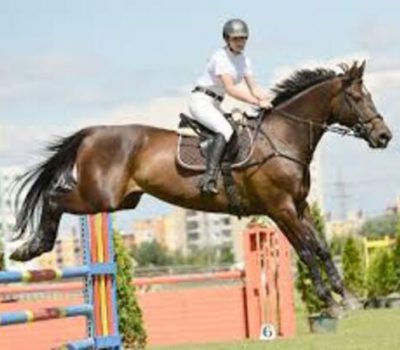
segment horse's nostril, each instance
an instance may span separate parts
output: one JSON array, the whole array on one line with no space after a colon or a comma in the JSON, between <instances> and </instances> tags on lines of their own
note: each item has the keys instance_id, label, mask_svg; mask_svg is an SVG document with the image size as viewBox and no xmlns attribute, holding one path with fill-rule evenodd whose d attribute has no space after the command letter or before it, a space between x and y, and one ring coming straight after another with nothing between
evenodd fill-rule
<instances>
[{"instance_id":1,"label":"horse's nostril","mask_svg":"<svg viewBox=\"0 0 400 350\"><path fill-rule=\"evenodd\" d=\"M386 144L391 139L391 135L387 133L381 133L378 138L381 143Z\"/></svg>"}]
</instances>

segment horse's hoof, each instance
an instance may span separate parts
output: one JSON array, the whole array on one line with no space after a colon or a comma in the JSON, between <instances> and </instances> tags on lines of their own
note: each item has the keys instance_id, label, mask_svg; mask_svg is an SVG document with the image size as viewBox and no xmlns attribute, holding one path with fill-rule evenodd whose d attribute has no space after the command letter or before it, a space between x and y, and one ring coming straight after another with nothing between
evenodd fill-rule
<instances>
[{"instance_id":1,"label":"horse's hoof","mask_svg":"<svg viewBox=\"0 0 400 350\"><path fill-rule=\"evenodd\" d=\"M350 298L345 298L343 301L344 306L346 310L350 311L359 310L363 308L363 306L361 302L356 299L358 298L352 297Z\"/></svg>"},{"instance_id":2,"label":"horse's hoof","mask_svg":"<svg viewBox=\"0 0 400 350\"><path fill-rule=\"evenodd\" d=\"M30 260L30 254L28 254L28 251L22 247L20 247L15 250L14 251L9 257L11 260L18 261L22 262Z\"/></svg>"},{"instance_id":3,"label":"horse's hoof","mask_svg":"<svg viewBox=\"0 0 400 350\"><path fill-rule=\"evenodd\" d=\"M345 290L343 294L343 297L341 303L344 307L346 310L351 311L358 310L363 308L363 304L350 292L347 290Z\"/></svg>"},{"instance_id":4,"label":"horse's hoof","mask_svg":"<svg viewBox=\"0 0 400 350\"><path fill-rule=\"evenodd\" d=\"M24 243L13 252L10 256L11 260L23 262L28 261L34 258L39 256L45 252L50 250L52 249L46 249L40 241L36 240L32 240Z\"/></svg>"},{"instance_id":5,"label":"horse's hoof","mask_svg":"<svg viewBox=\"0 0 400 350\"><path fill-rule=\"evenodd\" d=\"M28 243L25 243L21 245L21 246L14 250L14 252L10 255L10 259L16 261L24 262L32 259L38 255L33 252L32 252Z\"/></svg>"},{"instance_id":6,"label":"horse's hoof","mask_svg":"<svg viewBox=\"0 0 400 350\"><path fill-rule=\"evenodd\" d=\"M338 319L342 319L346 317L348 313L346 311L343 307L338 304L334 304L330 306L326 309L326 311L327 315L333 318Z\"/></svg>"}]
</instances>

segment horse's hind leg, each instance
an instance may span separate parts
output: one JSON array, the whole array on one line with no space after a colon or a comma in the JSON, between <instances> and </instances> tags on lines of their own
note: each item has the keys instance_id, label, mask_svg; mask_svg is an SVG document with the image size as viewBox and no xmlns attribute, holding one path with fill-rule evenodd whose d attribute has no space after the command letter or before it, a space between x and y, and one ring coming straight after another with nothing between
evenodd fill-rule
<instances>
[{"instance_id":1,"label":"horse's hind leg","mask_svg":"<svg viewBox=\"0 0 400 350\"><path fill-rule=\"evenodd\" d=\"M45 196L47 197L44 202L39 220L38 231L30 235L29 239L14 251L10 256L11 260L22 261L28 261L44 253L52 250L54 246L58 228L61 217L63 212L58 207L51 199L50 196Z\"/></svg>"},{"instance_id":2,"label":"horse's hind leg","mask_svg":"<svg viewBox=\"0 0 400 350\"><path fill-rule=\"evenodd\" d=\"M63 213L78 214L94 214L100 212L106 212L121 209L127 209L136 207L140 200L142 192L135 192L125 196L118 207L111 208L109 204L112 201L96 201L91 203L83 198L76 187L69 191L59 190L55 190L47 196L47 201L43 207L37 232L30 237L30 239L18 248L11 254L10 258L17 261L25 261L29 260L53 249L57 235L59 224Z\"/></svg>"}]
</instances>

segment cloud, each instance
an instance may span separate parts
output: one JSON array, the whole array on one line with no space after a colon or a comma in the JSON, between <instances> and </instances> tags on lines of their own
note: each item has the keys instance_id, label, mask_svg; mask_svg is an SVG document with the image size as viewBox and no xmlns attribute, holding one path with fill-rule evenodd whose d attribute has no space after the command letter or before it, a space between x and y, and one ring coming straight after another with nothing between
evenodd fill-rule
<instances>
[{"instance_id":1,"label":"cloud","mask_svg":"<svg viewBox=\"0 0 400 350\"><path fill-rule=\"evenodd\" d=\"M101 66L101 62L97 59L85 57L79 57L49 54L47 55L42 55L32 56L25 58L10 58L0 60L0 77L10 80L13 79L20 81L28 81L50 79L63 79L72 75L79 75L83 74L88 75L96 73Z\"/></svg>"},{"instance_id":2,"label":"cloud","mask_svg":"<svg viewBox=\"0 0 400 350\"><path fill-rule=\"evenodd\" d=\"M185 96L182 95L178 96L163 96L151 99L144 103L140 104L124 104L105 112L87 115L74 119L77 121L67 125L58 125L54 124L38 125L27 125L21 126L13 125L10 120L8 123L0 122L0 165L18 163L25 163L27 160L34 161L36 157L44 147L49 142L56 136L64 136L76 131L81 128L93 125L111 125L116 124L120 125L133 123L149 125L173 129L176 129L179 119L179 113L185 110L186 100Z\"/></svg>"},{"instance_id":3,"label":"cloud","mask_svg":"<svg viewBox=\"0 0 400 350\"><path fill-rule=\"evenodd\" d=\"M361 25L358 31L359 44L367 50L371 52L379 52L386 51L390 48L397 47L400 40L400 29L397 23L383 22L379 22L375 21L371 23L370 21Z\"/></svg>"},{"instance_id":4,"label":"cloud","mask_svg":"<svg viewBox=\"0 0 400 350\"><path fill-rule=\"evenodd\" d=\"M371 73L366 75L366 82L371 89L376 91L377 93L381 94L385 93L390 90L398 90L400 87L400 67L393 66L383 69L372 70Z\"/></svg>"},{"instance_id":5,"label":"cloud","mask_svg":"<svg viewBox=\"0 0 400 350\"><path fill-rule=\"evenodd\" d=\"M97 124L99 123L108 125L119 124L130 124L135 123L167 128L176 129L179 122L179 115L181 112L188 113L187 105L188 93L189 90L186 86L175 90L177 94L173 96L162 96L153 98L141 104L124 104L104 114L90 117L82 118L79 123L80 127ZM224 110L229 111L233 108L238 107L245 110L249 110L249 105L240 102L231 98L227 97L222 106Z\"/></svg>"},{"instance_id":6,"label":"cloud","mask_svg":"<svg viewBox=\"0 0 400 350\"><path fill-rule=\"evenodd\" d=\"M133 123L149 125L168 128L177 128L179 113L185 110L186 101L184 96L164 96L153 98L144 103L134 104L124 104L112 109L107 112L81 118L76 126L82 127L99 124L112 125L131 124Z\"/></svg>"},{"instance_id":7,"label":"cloud","mask_svg":"<svg viewBox=\"0 0 400 350\"><path fill-rule=\"evenodd\" d=\"M76 83L71 82L81 80L99 73L103 69L103 64L98 59L87 57L79 57L56 55L41 55L24 58L6 58L0 59L0 103L3 105L7 103L18 103L29 100L47 100L57 98L63 99L69 96L77 96L76 92Z\"/></svg>"},{"instance_id":8,"label":"cloud","mask_svg":"<svg viewBox=\"0 0 400 350\"><path fill-rule=\"evenodd\" d=\"M0 122L0 165L11 165L24 164L33 162L37 162L41 158L41 154L47 144L57 136L65 135L65 127L54 125L31 125L19 126L8 123L4 123Z\"/></svg>"},{"instance_id":9,"label":"cloud","mask_svg":"<svg viewBox=\"0 0 400 350\"><path fill-rule=\"evenodd\" d=\"M332 58L328 60L309 59L299 62L294 65L283 65L278 67L274 70L272 74L271 85L281 81L289 77L296 71L302 69L326 68L336 70L334 71L340 72L339 64L344 62L349 64L355 60L360 62L365 59L368 60L370 56L367 52L361 51L359 52L355 52L344 56L340 56Z\"/></svg>"},{"instance_id":10,"label":"cloud","mask_svg":"<svg viewBox=\"0 0 400 350\"><path fill-rule=\"evenodd\" d=\"M273 72L271 86L289 77L297 70L301 69L323 67L332 69L340 73L338 64L344 62L350 64L354 61L360 62L365 59L367 62L366 72L364 78L366 86L371 92L374 99L378 106L382 105L389 114L398 114L400 111L400 102L395 95L400 88L400 57L392 54L388 54L376 53L368 51L359 51L344 56L340 56L327 60L316 60L314 59L306 60L295 65L290 65L277 67Z\"/></svg>"}]
</instances>

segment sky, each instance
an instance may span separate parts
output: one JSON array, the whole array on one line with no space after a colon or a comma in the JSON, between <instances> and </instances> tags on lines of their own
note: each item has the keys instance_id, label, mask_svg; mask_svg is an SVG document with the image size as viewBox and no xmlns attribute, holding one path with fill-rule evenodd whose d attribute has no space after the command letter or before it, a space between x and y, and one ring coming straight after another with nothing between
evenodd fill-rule
<instances>
[{"instance_id":1,"label":"sky","mask_svg":"<svg viewBox=\"0 0 400 350\"><path fill-rule=\"evenodd\" d=\"M315 1L288 2L206 0L200 1L119 1L13 1L1 0L0 5L0 166L32 164L40 159L40 150L56 135L67 135L87 125L141 123L173 128L178 124L178 113L185 109L189 92L213 51L222 45L221 30L223 24L228 18L239 17L248 22L251 33L246 52L252 60L257 80L267 89L296 69L317 66L332 67L341 62L351 63L354 59L367 59L366 83L379 110L392 130L395 137L387 150L371 150L364 141L326 134L319 146L323 154L324 205L327 211L338 213L339 205L335 183L340 180L345 183L347 196L346 207L350 210L361 210L370 215L379 214L400 194L399 140L400 110L400 25L398 20L400 3L393 1L366 2L337 0L333 2ZM138 209L125 214L125 218L148 217L169 211L171 207L146 196Z\"/></svg>"}]
</instances>

